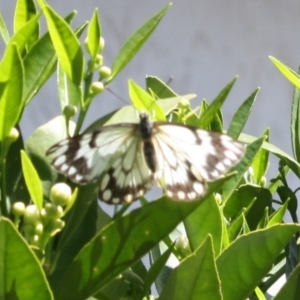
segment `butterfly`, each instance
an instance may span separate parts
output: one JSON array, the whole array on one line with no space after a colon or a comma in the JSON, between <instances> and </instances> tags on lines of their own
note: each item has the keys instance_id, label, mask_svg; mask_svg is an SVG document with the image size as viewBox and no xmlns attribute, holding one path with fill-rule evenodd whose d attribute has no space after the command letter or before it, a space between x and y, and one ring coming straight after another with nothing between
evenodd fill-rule
<instances>
[{"instance_id":1,"label":"butterfly","mask_svg":"<svg viewBox=\"0 0 300 300\"><path fill-rule=\"evenodd\" d=\"M48 149L47 155L53 154L52 164L56 170L69 178L75 183L84 184L97 181L99 185L99 199L110 204L119 204L130 203L140 198L155 184L163 188L167 196L175 200L191 201L203 197L207 190L207 181L211 181L220 177L241 160L244 154L244 146L239 142L224 134L212 132L181 124L169 122L152 122L147 113L140 113L140 123L122 123L101 127L91 132L81 134L63 140Z\"/></svg>"}]
</instances>

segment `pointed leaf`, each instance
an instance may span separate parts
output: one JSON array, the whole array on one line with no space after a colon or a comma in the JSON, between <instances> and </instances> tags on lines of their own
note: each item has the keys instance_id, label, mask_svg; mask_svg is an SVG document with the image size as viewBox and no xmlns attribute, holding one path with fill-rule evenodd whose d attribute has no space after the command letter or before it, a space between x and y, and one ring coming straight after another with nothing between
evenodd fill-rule
<instances>
[{"instance_id":1,"label":"pointed leaf","mask_svg":"<svg viewBox=\"0 0 300 300\"><path fill-rule=\"evenodd\" d=\"M237 79L237 77L235 77L232 81L227 84L213 101L209 106L207 110L200 116L199 124L201 128L206 128L211 122L219 111L221 107L225 101L229 93Z\"/></svg>"},{"instance_id":2,"label":"pointed leaf","mask_svg":"<svg viewBox=\"0 0 300 300\"><path fill-rule=\"evenodd\" d=\"M43 192L41 182L37 172L34 167L24 150L21 150L21 155L22 167L23 173L27 188L30 194L31 198L33 202L38 208L40 210L42 209L43 205Z\"/></svg>"},{"instance_id":3,"label":"pointed leaf","mask_svg":"<svg viewBox=\"0 0 300 300\"><path fill-rule=\"evenodd\" d=\"M95 9L91 21L89 22L87 35L88 39L87 41L90 55L91 55L93 62L95 59L97 54L99 53L100 47L101 28L99 19L98 14L98 9Z\"/></svg>"},{"instance_id":4,"label":"pointed leaf","mask_svg":"<svg viewBox=\"0 0 300 300\"><path fill-rule=\"evenodd\" d=\"M45 6L43 11L45 15L47 22L49 30L50 35L57 55L60 63L62 67L69 77L74 83L75 85L79 86L81 82L83 74L83 54L80 45L79 41L75 34L65 20L62 18L49 7Z\"/></svg>"},{"instance_id":5,"label":"pointed leaf","mask_svg":"<svg viewBox=\"0 0 300 300\"><path fill-rule=\"evenodd\" d=\"M274 300L298 300L300 292L300 264L298 264L298 266L294 269L292 273L289 277L284 285L278 293L273 299Z\"/></svg>"},{"instance_id":6,"label":"pointed leaf","mask_svg":"<svg viewBox=\"0 0 300 300\"><path fill-rule=\"evenodd\" d=\"M35 256L32 251L13 225L9 220L2 218L0 220L0 238L1 242L0 253L0 258L1 262L0 267L0 299L40 299L49 300L53 299L52 294L42 267Z\"/></svg>"},{"instance_id":7,"label":"pointed leaf","mask_svg":"<svg viewBox=\"0 0 300 300\"><path fill-rule=\"evenodd\" d=\"M258 93L259 89L256 89L242 104L235 113L227 131L227 134L233 138L237 139L242 131L249 116Z\"/></svg>"},{"instance_id":8,"label":"pointed leaf","mask_svg":"<svg viewBox=\"0 0 300 300\"><path fill-rule=\"evenodd\" d=\"M23 108L22 97L23 89L24 71L22 62L15 44L8 47L1 62L0 67L0 76L0 82L4 75L8 81L5 85L4 89L0 98L0 141L2 141L8 136L11 129L13 127L17 124L20 118Z\"/></svg>"},{"instance_id":9,"label":"pointed leaf","mask_svg":"<svg viewBox=\"0 0 300 300\"><path fill-rule=\"evenodd\" d=\"M107 82L113 80L116 76L129 62L133 57L139 50L150 36L157 26L168 10L172 4L168 4L168 5L150 19L144 24L132 35L131 35L123 45L116 58L113 64L111 76L107 80Z\"/></svg>"},{"instance_id":10,"label":"pointed leaf","mask_svg":"<svg viewBox=\"0 0 300 300\"><path fill-rule=\"evenodd\" d=\"M223 298L225 300L236 300L245 299L251 295L256 287L271 268L276 258L299 228L299 225L289 224L282 225L276 225L263 230L252 232L239 238L228 247L217 259L217 268L221 282Z\"/></svg>"},{"instance_id":11,"label":"pointed leaf","mask_svg":"<svg viewBox=\"0 0 300 300\"><path fill-rule=\"evenodd\" d=\"M180 300L184 299L195 300L201 299L210 300L215 300L222 299L220 287L220 282L218 278L214 257L211 237L208 237L202 245L191 255L181 262L181 263L177 268L172 271L164 288L159 298L164 299Z\"/></svg>"},{"instance_id":12,"label":"pointed leaf","mask_svg":"<svg viewBox=\"0 0 300 300\"><path fill-rule=\"evenodd\" d=\"M112 222L96 235L90 243L84 247L64 276L57 290L55 291L56 299L71 299L75 297L79 299L84 299L95 293L118 274L126 269L150 250L159 241L175 228L176 225L180 222L197 207L202 203L200 202L179 202L173 201L163 198L163 199L150 203ZM168 215L168 219L164 217L168 211L173 213ZM164 221L163 226L157 226L163 219Z\"/></svg>"}]
</instances>

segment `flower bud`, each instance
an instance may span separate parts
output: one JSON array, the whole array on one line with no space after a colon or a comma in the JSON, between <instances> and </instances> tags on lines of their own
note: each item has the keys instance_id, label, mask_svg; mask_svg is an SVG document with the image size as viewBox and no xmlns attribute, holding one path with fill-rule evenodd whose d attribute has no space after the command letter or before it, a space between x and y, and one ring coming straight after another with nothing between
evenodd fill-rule
<instances>
[{"instance_id":1,"label":"flower bud","mask_svg":"<svg viewBox=\"0 0 300 300\"><path fill-rule=\"evenodd\" d=\"M110 76L111 74L111 69L105 66L101 66L103 67L100 67L99 72L101 78L106 78Z\"/></svg>"},{"instance_id":2,"label":"flower bud","mask_svg":"<svg viewBox=\"0 0 300 300\"><path fill-rule=\"evenodd\" d=\"M43 211L42 214L44 220L54 220L58 219L63 216L63 211L62 207L52 203L46 203Z\"/></svg>"},{"instance_id":3,"label":"flower bud","mask_svg":"<svg viewBox=\"0 0 300 300\"><path fill-rule=\"evenodd\" d=\"M11 128L8 138L10 142L10 143L14 142L18 139L20 134L19 135L19 131L15 128L13 128L15 127Z\"/></svg>"},{"instance_id":4,"label":"flower bud","mask_svg":"<svg viewBox=\"0 0 300 300\"><path fill-rule=\"evenodd\" d=\"M24 216L24 220L25 224L33 224L33 225L37 224L40 220L40 216L38 208L34 204L32 205L28 205L25 209Z\"/></svg>"},{"instance_id":5,"label":"flower bud","mask_svg":"<svg viewBox=\"0 0 300 300\"><path fill-rule=\"evenodd\" d=\"M100 66L102 66L103 62L103 56L101 54L97 54L95 58L95 65Z\"/></svg>"},{"instance_id":6,"label":"flower bud","mask_svg":"<svg viewBox=\"0 0 300 300\"><path fill-rule=\"evenodd\" d=\"M93 82L91 86L91 91L93 94L97 94L102 92L104 90L104 86L102 82L98 81L97 82Z\"/></svg>"},{"instance_id":7,"label":"flower bud","mask_svg":"<svg viewBox=\"0 0 300 300\"><path fill-rule=\"evenodd\" d=\"M188 238L185 236L181 236L176 239L175 246L181 257L178 259L182 259L186 257L191 254L191 251Z\"/></svg>"},{"instance_id":8,"label":"flower bud","mask_svg":"<svg viewBox=\"0 0 300 300\"><path fill-rule=\"evenodd\" d=\"M187 99L183 98L179 101L178 106L178 107L182 109L186 109L190 108L190 103Z\"/></svg>"},{"instance_id":9,"label":"flower bud","mask_svg":"<svg viewBox=\"0 0 300 300\"><path fill-rule=\"evenodd\" d=\"M66 105L63 110L63 114L68 118L70 119L71 118L77 113L77 110L76 106L72 105Z\"/></svg>"},{"instance_id":10,"label":"flower bud","mask_svg":"<svg viewBox=\"0 0 300 300\"><path fill-rule=\"evenodd\" d=\"M25 204L22 202L15 202L12 207L12 214L13 212L14 216L19 217L23 215L25 211Z\"/></svg>"},{"instance_id":11,"label":"flower bud","mask_svg":"<svg viewBox=\"0 0 300 300\"><path fill-rule=\"evenodd\" d=\"M57 205L64 206L68 204L71 199L72 193L70 186L65 183L57 183L53 185L50 191L50 199L52 203Z\"/></svg>"}]
</instances>

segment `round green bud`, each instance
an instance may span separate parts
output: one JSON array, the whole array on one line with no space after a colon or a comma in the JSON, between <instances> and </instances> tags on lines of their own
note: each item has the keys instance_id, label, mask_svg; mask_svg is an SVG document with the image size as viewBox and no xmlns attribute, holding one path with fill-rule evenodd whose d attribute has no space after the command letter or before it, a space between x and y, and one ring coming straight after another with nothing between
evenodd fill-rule
<instances>
[{"instance_id":1,"label":"round green bud","mask_svg":"<svg viewBox=\"0 0 300 300\"><path fill-rule=\"evenodd\" d=\"M28 205L25 209L24 216L24 220L25 224L32 224L34 225L40 222L40 216L38 208L37 209L36 205Z\"/></svg>"},{"instance_id":2,"label":"round green bud","mask_svg":"<svg viewBox=\"0 0 300 300\"><path fill-rule=\"evenodd\" d=\"M101 54L97 54L95 58L95 65L100 66L103 64L103 56Z\"/></svg>"},{"instance_id":3,"label":"round green bud","mask_svg":"<svg viewBox=\"0 0 300 300\"><path fill-rule=\"evenodd\" d=\"M178 107L182 109L186 109L190 108L190 103L187 99L183 98L179 101L178 106Z\"/></svg>"},{"instance_id":4,"label":"round green bud","mask_svg":"<svg viewBox=\"0 0 300 300\"><path fill-rule=\"evenodd\" d=\"M68 118L72 118L77 112L77 107L73 105L66 105L63 110L63 114Z\"/></svg>"},{"instance_id":5,"label":"round green bud","mask_svg":"<svg viewBox=\"0 0 300 300\"><path fill-rule=\"evenodd\" d=\"M105 44L105 41L103 37L100 37L99 44L99 51L102 52L104 48Z\"/></svg>"},{"instance_id":6,"label":"round green bud","mask_svg":"<svg viewBox=\"0 0 300 300\"><path fill-rule=\"evenodd\" d=\"M12 214L13 212L14 216L19 217L23 215L25 211L25 204L22 202L15 202L12 207Z\"/></svg>"},{"instance_id":7,"label":"round green bud","mask_svg":"<svg viewBox=\"0 0 300 300\"><path fill-rule=\"evenodd\" d=\"M221 205L222 203L222 196L218 193L216 193L215 196L215 198L218 204Z\"/></svg>"},{"instance_id":8,"label":"round green bud","mask_svg":"<svg viewBox=\"0 0 300 300\"><path fill-rule=\"evenodd\" d=\"M42 216L44 220L55 220L61 218L63 215L63 211L62 207L53 203L46 203L44 209L43 211L42 209Z\"/></svg>"},{"instance_id":9,"label":"round green bud","mask_svg":"<svg viewBox=\"0 0 300 300\"><path fill-rule=\"evenodd\" d=\"M102 92L104 90L104 86L102 82L98 81L97 82L93 82L91 86L91 91L93 94L97 94Z\"/></svg>"},{"instance_id":10,"label":"round green bud","mask_svg":"<svg viewBox=\"0 0 300 300\"><path fill-rule=\"evenodd\" d=\"M186 257L191 254L191 251L188 238L185 236L181 236L176 239L175 246L181 257L180 258L182 259Z\"/></svg>"},{"instance_id":11,"label":"round green bud","mask_svg":"<svg viewBox=\"0 0 300 300\"><path fill-rule=\"evenodd\" d=\"M63 206L67 205L71 199L72 193L70 186L65 183L57 183L53 185L50 191L50 199L53 204Z\"/></svg>"},{"instance_id":12,"label":"round green bud","mask_svg":"<svg viewBox=\"0 0 300 300\"><path fill-rule=\"evenodd\" d=\"M265 176L262 176L260 180L259 186L260 185L261 187L265 187L267 182L267 180Z\"/></svg>"},{"instance_id":13,"label":"round green bud","mask_svg":"<svg viewBox=\"0 0 300 300\"><path fill-rule=\"evenodd\" d=\"M35 227L34 233L39 236L41 236L43 232L44 228L43 224L42 223L38 223Z\"/></svg>"},{"instance_id":14,"label":"round green bud","mask_svg":"<svg viewBox=\"0 0 300 300\"><path fill-rule=\"evenodd\" d=\"M101 78L106 78L110 76L111 74L111 69L105 66L101 66L103 67L100 67L99 72Z\"/></svg>"},{"instance_id":15,"label":"round green bud","mask_svg":"<svg viewBox=\"0 0 300 300\"><path fill-rule=\"evenodd\" d=\"M11 128L8 138L11 143L16 141L19 137L19 135L20 135L18 130L17 129L13 127L14 128Z\"/></svg>"}]
</instances>

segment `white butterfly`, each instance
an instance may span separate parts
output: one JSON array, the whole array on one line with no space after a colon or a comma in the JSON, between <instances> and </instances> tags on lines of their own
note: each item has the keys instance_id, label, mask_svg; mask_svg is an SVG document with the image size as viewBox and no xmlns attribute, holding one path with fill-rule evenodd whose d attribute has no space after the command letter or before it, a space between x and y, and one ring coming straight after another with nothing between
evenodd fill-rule
<instances>
[{"instance_id":1,"label":"white butterfly","mask_svg":"<svg viewBox=\"0 0 300 300\"><path fill-rule=\"evenodd\" d=\"M240 160L245 152L242 144L223 134L205 131L198 128L170 122L151 122L147 113L140 113L140 123L123 123L102 127L92 132L65 139L53 146L47 151L47 155L55 154L52 164L58 172L62 173L79 185L98 180L99 184L99 198L107 203L114 204L129 203L141 197L155 184L163 188L168 197L178 200L194 200L203 196L206 191L206 182L217 179L224 174Z\"/></svg>"}]
</instances>

